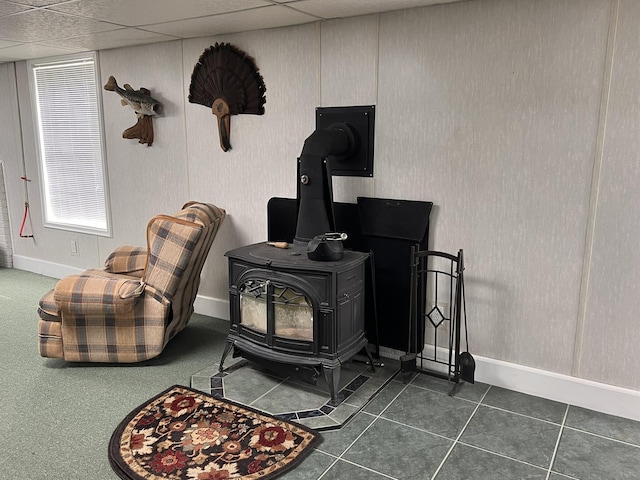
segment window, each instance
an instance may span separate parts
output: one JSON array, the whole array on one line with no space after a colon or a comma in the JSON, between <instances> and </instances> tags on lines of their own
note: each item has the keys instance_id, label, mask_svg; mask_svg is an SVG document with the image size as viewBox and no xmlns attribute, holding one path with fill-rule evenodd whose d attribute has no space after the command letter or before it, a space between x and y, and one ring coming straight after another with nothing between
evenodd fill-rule
<instances>
[{"instance_id":1,"label":"window","mask_svg":"<svg viewBox=\"0 0 640 480\"><path fill-rule=\"evenodd\" d=\"M34 110L42 188L43 207L45 226L101 235L110 236L107 180L104 155L100 101L97 81L99 77L95 53L85 54L28 62L29 79Z\"/></svg>"}]
</instances>

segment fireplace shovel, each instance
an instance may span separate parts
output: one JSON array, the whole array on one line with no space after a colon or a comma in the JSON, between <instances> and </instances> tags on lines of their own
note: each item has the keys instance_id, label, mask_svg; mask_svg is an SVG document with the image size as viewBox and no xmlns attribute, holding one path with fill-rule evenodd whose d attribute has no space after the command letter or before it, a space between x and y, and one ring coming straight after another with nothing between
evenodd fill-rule
<instances>
[{"instance_id":1,"label":"fireplace shovel","mask_svg":"<svg viewBox=\"0 0 640 480\"><path fill-rule=\"evenodd\" d=\"M466 304L463 279L462 281L460 282L462 291L463 307L465 333L466 351L459 354L458 361L459 359L460 377L463 381L474 384L475 367L476 367L474 358L469 351Z\"/></svg>"},{"instance_id":2,"label":"fireplace shovel","mask_svg":"<svg viewBox=\"0 0 640 480\"><path fill-rule=\"evenodd\" d=\"M461 353L459 357L460 371L460 378L464 381L473 384L474 382L475 365L475 361L472 355L467 351Z\"/></svg>"}]
</instances>

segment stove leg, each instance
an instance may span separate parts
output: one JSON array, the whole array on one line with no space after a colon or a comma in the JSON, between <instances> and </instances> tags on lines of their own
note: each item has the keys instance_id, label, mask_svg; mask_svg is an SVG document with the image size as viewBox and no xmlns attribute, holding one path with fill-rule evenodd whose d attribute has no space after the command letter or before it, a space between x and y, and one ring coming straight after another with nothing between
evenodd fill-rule
<instances>
[{"instance_id":1,"label":"stove leg","mask_svg":"<svg viewBox=\"0 0 640 480\"><path fill-rule=\"evenodd\" d=\"M376 373L376 366L373 359L372 355L367 346L365 346L364 349L370 363L372 372ZM384 365L380 363L379 366L383 366Z\"/></svg>"},{"instance_id":2,"label":"stove leg","mask_svg":"<svg viewBox=\"0 0 640 480\"><path fill-rule=\"evenodd\" d=\"M223 372L224 367L223 366L226 358L228 354L231 350L233 346L233 344L231 341L227 341L220 361L219 368L219 372Z\"/></svg>"},{"instance_id":3,"label":"stove leg","mask_svg":"<svg viewBox=\"0 0 640 480\"><path fill-rule=\"evenodd\" d=\"M337 406L339 403L338 399L338 395L340 376L340 371L341 367L339 365L335 367L327 367L323 365L323 373L326 380L329 386L331 397L330 405Z\"/></svg>"}]
</instances>

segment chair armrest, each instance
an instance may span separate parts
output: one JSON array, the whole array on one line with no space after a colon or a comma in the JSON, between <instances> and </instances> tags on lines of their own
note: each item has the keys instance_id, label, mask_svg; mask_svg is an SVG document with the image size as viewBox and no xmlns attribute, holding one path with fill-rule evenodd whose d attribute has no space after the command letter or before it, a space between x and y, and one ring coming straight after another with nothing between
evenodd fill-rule
<instances>
[{"instance_id":1,"label":"chair armrest","mask_svg":"<svg viewBox=\"0 0 640 480\"><path fill-rule=\"evenodd\" d=\"M54 294L55 303L62 314L66 313L74 315L120 315L132 312L138 298L144 292L144 284L136 280L80 274L66 277L60 280L55 287Z\"/></svg>"},{"instance_id":2,"label":"chair armrest","mask_svg":"<svg viewBox=\"0 0 640 480\"><path fill-rule=\"evenodd\" d=\"M141 278L145 268L147 261L148 252L147 248L130 246L122 246L114 250L105 261L105 271L110 273L131 275Z\"/></svg>"}]
</instances>

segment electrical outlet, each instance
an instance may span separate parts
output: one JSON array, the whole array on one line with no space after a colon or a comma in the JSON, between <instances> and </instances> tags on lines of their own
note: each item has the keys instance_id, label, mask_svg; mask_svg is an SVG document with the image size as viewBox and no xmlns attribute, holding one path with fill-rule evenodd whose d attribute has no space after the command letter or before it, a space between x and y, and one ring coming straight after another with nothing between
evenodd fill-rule
<instances>
[{"instance_id":1,"label":"electrical outlet","mask_svg":"<svg viewBox=\"0 0 640 480\"><path fill-rule=\"evenodd\" d=\"M77 240L71 240L70 245L70 253L75 256L79 255L79 252Z\"/></svg>"}]
</instances>

